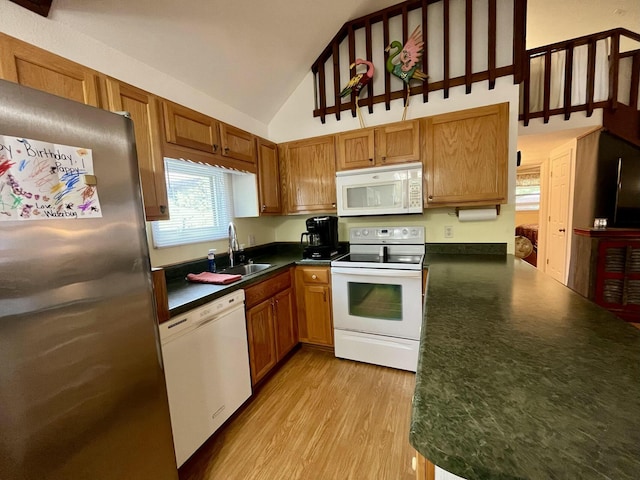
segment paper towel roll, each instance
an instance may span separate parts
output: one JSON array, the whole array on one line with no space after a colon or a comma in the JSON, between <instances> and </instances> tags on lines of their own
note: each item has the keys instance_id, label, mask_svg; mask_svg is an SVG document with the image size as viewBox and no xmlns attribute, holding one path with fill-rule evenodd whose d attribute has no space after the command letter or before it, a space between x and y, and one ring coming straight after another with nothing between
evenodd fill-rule
<instances>
[{"instance_id":1,"label":"paper towel roll","mask_svg":"<svg viewBox=\"0 0 640 480\"><path fill-rule=\"evenodd\" d=\"M493 220L497 219L497 209L494 207L490 208L472 209L460 209L458 213L458 218L460 222L482 221Z\"/></svg>"}]
</instances>

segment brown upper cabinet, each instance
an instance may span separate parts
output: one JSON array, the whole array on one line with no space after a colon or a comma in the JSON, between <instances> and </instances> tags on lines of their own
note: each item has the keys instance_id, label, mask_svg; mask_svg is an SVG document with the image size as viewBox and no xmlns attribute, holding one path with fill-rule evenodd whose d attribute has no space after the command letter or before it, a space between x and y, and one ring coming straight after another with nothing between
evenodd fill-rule
<instances>
[{"instance_id":1,"label":"brown upper cabinet","mask_svg":"<svg viewBox=\"0 0 640 480\"><path fill-rule=\"evenodd\" d=\"M223 123L213 118L169 101L162 100L165 138L165 156L180 158L185 158L214 165L219 165L255 173L257 169L256 165L255 140L252 134L232 126Z\"/></svg>"},{"instance_id":2,"label":"brown upper cabinet","mask_svg":"<svg viewBox=\"0 0 640 480\"><path fill-rule=\"evenodd\" d=\"M415 161L420 161L420 124L419 120L414 120L354 131L336 134L337 152L337 171L387 165Z\"/></svg>"},{"instance_id":3,"label":"brown upper cabinet","mask_svg":"<svg viewBox=\"0 0 640 480\"><path fill-rule=\"evenodd\" d=\"M423 139L425 174L425 206L430 207L480 205L507 203L508 140L508 103L499 104L439 115L423 119L424 125Z\"/></svg>"},{"instance_id":4,"label":"brown upper cabinet","mask_svg":"<svg viewBox=\"0 0 640 480\"><path fill-rule=\"evenodd\" d=\"M166 139L168 143L209 153L218 153L220 148L220 140L218 128L218 122L214 119L203 114L166 100L163 100L163 114Z\"/></svg>"},{"instance_id":5,"label":"brown upper cabinet","mask_svg":"<svg viewBox=\"0 0 640 480\"><path fill-rule=\"evenodd\" d=\"M222 149L221 155L229 157L255 165L256 160L255 143L254 136L250 133L227 124L220 122L220 137Z\"/></svg>"},{"instance_id":6,"label":"brown upper cabinet","mask_svg":"<svg viewBox=\"0 0 640 480\"><path fill-rule=\"evenodd\" d=\"M278 156L278 148L276 144L261 138L257 138L258 172L259 199L260 205L260 215L278 215L282 214L282 204L280 194L280 174Z\"/></svg>"},{"instance_id":7,"label":"brown upper cabinet","mask_svg":"<svg viewBox=\"0 0 640 480\"><path fill-rule=\"evenodd\" d=\"M98 91L98 73L88 68L8 36L0 34L0 78L72 100L96 107L100 107Z\"/></svg>"},{"instance_id":8,"label":"brown upper cabinet","mask_svg":"<svg viewBox=\"0 0 640 480\"><path fill-rule=\"evenodd\" d=\"M281 145L280 151L281 165L280 172L282 176L283 195L286 213L301 213L336 212L335 153L334 136L331 135L286 143Z\"/></svg>"},{"instance_id":9,"label":"brown upper cabinet","mask_svg":"<svg viewBox=\"0 0 640 480\"><path fill-rule=\"evenodd\" d=\"M133 121L141 183L146 217L148 221L169 219L169 215L163 153L162 152L162 133L160 129L160 112L159 99L150 93L108 77L106 81L108 103L109 109L113 111L127 111Z\"/></svg>"}]
</instances>

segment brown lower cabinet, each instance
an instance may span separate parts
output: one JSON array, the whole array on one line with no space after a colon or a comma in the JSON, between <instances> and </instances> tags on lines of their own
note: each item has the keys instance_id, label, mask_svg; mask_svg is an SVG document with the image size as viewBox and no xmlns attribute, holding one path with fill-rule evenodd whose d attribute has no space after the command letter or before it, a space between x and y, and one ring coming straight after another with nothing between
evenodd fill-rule
<instances>
[{"instance_id":1,"label":"brown lower cabinet","mask_svg":"<svg viewBox=\"0 0 640 480\"><path fill-rule=\"evenodd\" d=\"M435 480L435 467L433 463L432 463L416 451L415 458L415 462L416 480Z\"/></svg>"},{"instance_id":2,"label":"brown lower cabinet","mask_svg":"<svg viewBox=\"0 0 640 480\"><path fill-rule=\"evenodd\" d=\"M323 346L334 347L333 331L330 274L329 267L319 266L298 266L295 273L296 279L295 283L299 338L300 342Z\"/></svg>"},{"instance_id":3,"label":"brown lower cabinet","mask_svg":"<svg viewBox=\"0 0 640 480\"><path fill-rule=\"evenodd\" d=\"M295 304L291 279L293 268L245 289L245 301L252 385L256 385L298 342L298 334L294 314Z\"/></svg>"}]
</instances>

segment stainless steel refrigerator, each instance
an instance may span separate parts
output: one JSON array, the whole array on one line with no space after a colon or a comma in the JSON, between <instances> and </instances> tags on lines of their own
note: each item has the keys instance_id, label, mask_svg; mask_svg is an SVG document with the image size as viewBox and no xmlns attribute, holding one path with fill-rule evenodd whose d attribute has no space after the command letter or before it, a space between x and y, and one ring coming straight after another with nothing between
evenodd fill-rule
<instances>
[{"instance_id":1,"label":"stainless steel refrigerator","mask_svg":"<svg viewBox=\"0 0 640 480\"><path fill-rule=\"evenodd\" d=\"M69 175L86 174L64 184L72 190L82 182L100 199L86 213L48 184L46 174L62 176L62 154L55 148L47 149L0 147L0 199L0 271L0 479L100 480L104 479L159 480L178 478L173 446L168 405L157 326L133 129L128 118L0 80L0 135L75 147L81 156L91 152L93 171L72 171Z\"/></svg>"}]
</instances>

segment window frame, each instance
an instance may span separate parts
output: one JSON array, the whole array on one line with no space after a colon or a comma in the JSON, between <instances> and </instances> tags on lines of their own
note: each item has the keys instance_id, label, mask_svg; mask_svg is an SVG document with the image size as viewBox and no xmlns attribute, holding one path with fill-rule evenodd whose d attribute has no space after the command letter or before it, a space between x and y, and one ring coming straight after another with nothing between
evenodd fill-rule
<instances>
[{"instance_id":1,"label":"window frame","mask_svg":"<svg viewBox=\"0 0 640 480\"><path fill-rule=\"evenodd\" d=\"M151 222L153 248L159 249L199 243L210 242L227 238L228 224L234 219L233 202L233 185L230 170L185 160L165 158L165 176L170 215L170 219Z\"/></svg>"}]
</instances>

